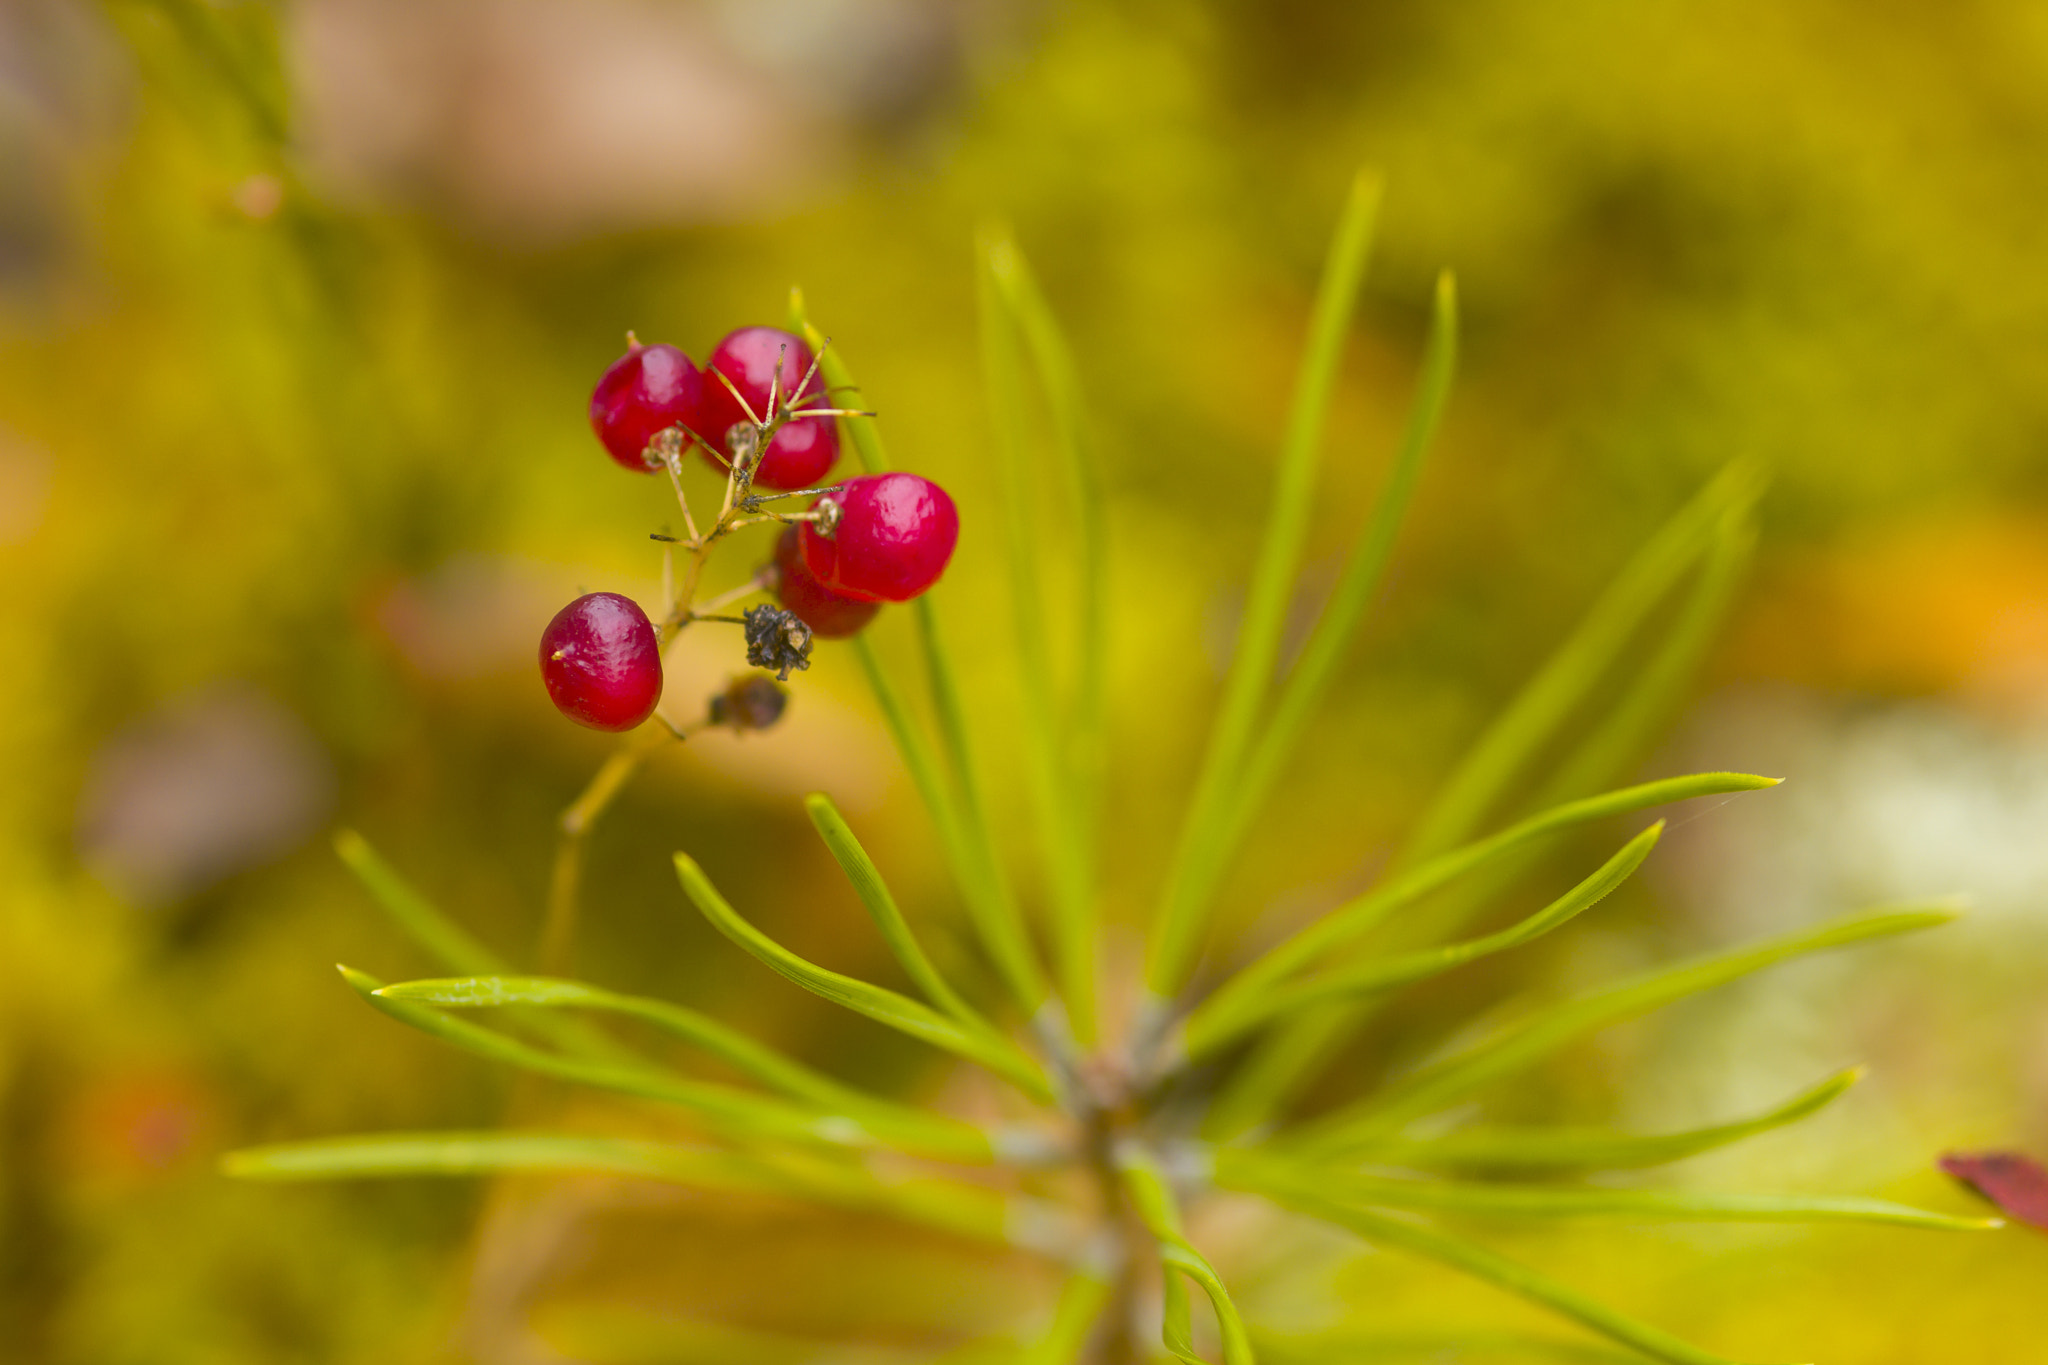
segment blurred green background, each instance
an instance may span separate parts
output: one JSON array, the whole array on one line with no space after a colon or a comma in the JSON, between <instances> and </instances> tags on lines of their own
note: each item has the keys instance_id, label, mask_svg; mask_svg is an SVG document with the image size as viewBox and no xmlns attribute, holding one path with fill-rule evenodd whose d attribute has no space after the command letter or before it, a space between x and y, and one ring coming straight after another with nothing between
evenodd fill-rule
<instances>
[{"instance_id":1,"label":"blurred green background","mask_svg":"<svg viewBox=\"0 0 2048 1365\"><path fill-rule=\"evenodd\" d=\"M583 417L589 386L630 329L701 355L730 327L780 320L793 282L862 377L898 458L955 491L967 530L937 604L956 639L1003 824L1014 827L1013 682L974 328L971 237L987 217L1008 219L1071 330L1093 400L1115 540L1111 903L1128 963L1192 776L1248 568L1317 263L1352 168L1383 167L1388 207L1335 411L1302 620L1382 478L1415 371L1434 272L1459 272L1467 335L1459 392L1389 586L1336 697L1231 883L1226 926L1258 941L1369 878L1438 778L1637 543L1731 456L1771 466L1760 564L1682 718L1642 770L1741 766L1794 780L1721 810L1686 811L1648 881L1541 950L1416 1000L1384 1054L1410 1055L1497 998L1557 992L1651 960L1887 898L1969 891L1977 915L1943 934L1789 970L1605 1036L1523 1088L1524 1113L1657 1127L1739 1112L1862 1059L1873 1079L1812 1125L1677 1168L1670 1179L1888 1194L1963 1210L1929 1163L1949 1145L2048 1143L2048 10L2022 4L1220 3L993 0L109 0L13 0L0 22L0 968L0 1355L31 1362L918 1360L1043 1309L1044 1283L928 1238L806 1214L603 1184L242 1187L216 1176L214 1156L247 1141L497 1121L508 1078L363 1010L330 964L415 975L428 965L379 919L327 848L334 824L357 826L482 937L518 957L537 934L552 820L607 750L554 715L533 675L531 643L553 608L584 587L653 597L667 492L603 459ZM768 931L846 971L889 973L795 798L831 790L941 948L955 912L922 817L848 656L824 648L776 733L708 738L656 764L596 837L581 972L713 1009L845 1075L937 1093L948 1080L923 1054L756 971L687 911L665 860L686 845ZM1741 1359L2033 1361L2048 1247L2035 1232L1591 1228L1493 1240L1640 1315ZM1422 1334L1405 1359L1518 1360L1537 1316L1436 1273L1219 1208L1205 1243L1268 1321ZM669 696L716 691L739 663L729 640L684 640ZM1434 1348L1428 1332L1477 1325L1509 1335L1491 1354ZM714 587L744 578L766 542L726 555Z\"/></svg>"}]
</instances>

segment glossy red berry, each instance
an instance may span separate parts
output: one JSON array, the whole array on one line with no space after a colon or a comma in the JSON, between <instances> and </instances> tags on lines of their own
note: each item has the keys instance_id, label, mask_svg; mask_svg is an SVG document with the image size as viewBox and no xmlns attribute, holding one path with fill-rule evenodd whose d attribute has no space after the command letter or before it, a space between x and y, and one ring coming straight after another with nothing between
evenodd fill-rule
<instances>
[{"instance_id":1,"label":"glossy red berry","mask_svg":"<svg viewBox=\"0 0 2048 1365\"><path fill-rule=\"evenodd\" d=\"M706 380L685 352L664 344L642 346L636 343L604 372L593 391L590 406L591 425L609 454L625 468L648 473L661 467L658 460L650 461L644 451L656 434L679 422L697 430Z\"/></svg>"},{"instance_id":2,"label":"glossy red berry","mask_svg":"<svg viewBox=\"0 0 2048 1365\"><path fill-rule=\"evenodd\" d=\"M802 559L797 526L787 527L777 542L773 561L776 573L775 594L781 605L809 626L818 637L847 638L865 627L880 610L880 602L844 597L819 583Z\"/></svg>"},{"instance_id":3,"label":"glossy red berry","mask_svg":"<svg viewBox=\"0 0 2048 1365\"><path fill-rule=\"evenodd\" d=\"M633 600L614 593L603 592L583 595L563 608L549 623L540 639L539 658L542 675L552 701L564 715L581 725L604 731L623 731L635 728L650 716L661 697L663 682L659 643L648 617Z\"/></svg>"},{"instance_id":4,"label":"glossy red berry","mask_svg":"<svg viewBox=\"0 0 2048 1365\"><path fill-rule=\"evenodd\" d=\"M771 382L781 375L775 389L781 401L797 408L826 406L822 376L814 376L800 395L797 390L811 370L814 356L799 336L771 327L749 327L730 333L708 357L698 421L691 424L727 458L732 454L729 434L734 425L752 419L765 423L770 417ZM755 484L772 489L800 489L821 481L839 457L838 433L832 417L795 418L779 430L762 453L752 478ZM732 381L732 390L711 373L713 369Z\"/></svg>"},{"instance_id":5,"label":"glossy red berry","mask_svg":"<svg viewBox=\"0 0 2048 1365\"><path fill-rule=\"evenodd\" d=\"M905 601L924 592L940 577L952 555L958 535L958 516L952 500L939 485L916 475L901 472L855 477L813 505L822 511L829 503L837 507L836 522L804 522L799 538L803 561L820 584L839 595L865 600Z\"/></svg>"}]
</instances>

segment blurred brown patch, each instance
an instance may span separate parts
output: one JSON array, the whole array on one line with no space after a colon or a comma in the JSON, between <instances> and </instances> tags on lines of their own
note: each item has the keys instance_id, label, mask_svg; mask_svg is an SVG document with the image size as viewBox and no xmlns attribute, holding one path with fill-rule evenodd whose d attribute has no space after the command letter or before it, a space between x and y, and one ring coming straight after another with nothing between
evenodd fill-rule
<instances>
[{"instance_id":1,"label":"blurred brown patch","mask_svg":"<svg viewBox=\"0 0 2048 1365\"><path fill-rule=\"evenodd\" d=\"M297 716L265 693L232 681L183 697L112 736L94 756L79 807L77 838L81 858L102 881L136 904L156 906L174 902L232 874L283 856L317 828L332 803L334 779L326 752Z\"/></svg>"},{"instance_id":2,"label":"blurred brown patch","mask_svg":"<svg viewBox=\"0 0 2048 1365\"><path fill-rule=\"evenodd\" d=\"M2006 515L1919 522L1879 529L1839 545L1787 558L1768 573L1732 633L1723 671L1739 680L1788 681L1812 687L1891 694L1960 692L1998 708L2037 709L2048 696L2048 516Z\"/></svg>"},{"instance_id":3,"label":"blurred brown patch","mask_svg":"<svg viewBox=\"0 0 2048 1365\"><path fill-rule=\"evenodd\" d=\"M323 182L359 197L431 201L493 235L550 239L597 230L742 219L785 211L837 179L853 136L909 118L952 83L960 58L959 13L929 0L843 0L839 3L666 4L635 0L310 0L296 7L291 44L305 103L308 144Z\"/></svg>"},{"instance_id":4,"label":"blurred brown patch","mask_svg":"<svg viewBox=\"0 0 2048 1365\"><path fill-rule=\"evenodd\" d=\"M63 1151L68 1165L82 1179L128 1182L153 1179L186 1166L205 1146L216 1125L214 1104L208 1087L180 1069L161 1067L133 1067L94 1076L69 1104L63 1125Z\"/></svg>"}]
</instances>

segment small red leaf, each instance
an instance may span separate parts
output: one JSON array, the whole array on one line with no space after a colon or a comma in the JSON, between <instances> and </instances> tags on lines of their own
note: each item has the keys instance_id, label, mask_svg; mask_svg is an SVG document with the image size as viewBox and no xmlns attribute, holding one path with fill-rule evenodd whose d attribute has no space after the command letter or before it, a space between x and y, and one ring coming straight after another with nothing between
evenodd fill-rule
<instances>
[{"instance_id":1,"label":"small red leaf","mask_svg":"<svg viewBox=\"0 0 2048 1365\"><path fill-rule=\"evenodd\" d=\"M2048 1230L2048 1169L2023 1154L2011 1152L1987 1152L1975 1154L1953 1153L1941 1157L1939 1164L1941 1170L1966 1184L2014 1219Z\"/></svg>"}]
</instances>

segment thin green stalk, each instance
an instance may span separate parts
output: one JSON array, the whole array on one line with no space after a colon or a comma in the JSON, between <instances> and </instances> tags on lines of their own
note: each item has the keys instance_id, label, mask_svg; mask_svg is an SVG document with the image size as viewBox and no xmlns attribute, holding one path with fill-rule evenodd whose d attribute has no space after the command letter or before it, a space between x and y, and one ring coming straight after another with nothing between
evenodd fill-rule
<instances>
[{"instance_id":1,"label":"thin green stalk","mask_svg":"<svg viewBox=\"0 0 2048 1365\"><path fill-rule=\"evenodd\" d=\"M992 879L987 861L970 846L956 803L946 785L936 757L902 695L884 669L867 634L861 634L850 641L893 739L932 820L943 852L979 941L1012 993L1027 1012L1035 1011L1043 997L1042 981L1035 994L1031 988L1039 979L1027 946L1023 947L1021 925L1014 924L1014 905L1006 902L1001 886Z\"/></svg>"},{"instance_id":2,"label":"thin green stalk","mask_svg":"<svg viewBox=\"0 0 2048 1365\"><path fill-rule=\"evenodd\" d=\"M1627 694L1541 788L1531 804L1539 808L1576 799L1615 779L1669 714L1721 624L1746 569L1755 540L1751 499L1739 498L1723 508L1711 550L1677 620ZM1373 1000L1338 1003L1311 1009L1263 1038L1234 1073L1213 1106L1205 1130L1213 1140L1225 1140L1253 1130L1281 1111L1377 1007ZM1528 870L1540 853L1533 847L1508 855L1437 898L1404 923L1399 938L1412 943L1429 942L1467 923Z\"/></svg>"},{"instance_id":3,"label":"thin green stalk","mask_svg":"<svg viewBox=\"0 0 2048 1365\"><path fill-rule=\"evenodd\" d=\"M1423 980L1478 959L1522 945L1565 924L1607 896L1636 870L1658 841L1665 824L1660 820L1628 843L1597 870L1540 911L1496 933L1449 946L1386 957L1376 957L1244 998L1235 1010L1212 1010L1207 1003L1188 1017L1183 1029L1183 1047L1195 1059L1211 1054L1245 1032L1277 1016L1287 1016L1335 997L1357 996Z\"/></svg>"},{"instance_id":4,"label":"thin green stalk","mask_svg":"<svg viewBox=\"0 0 2048 1365\"><path fill-rule=\"evenodd\" d=\"M1464 1365L1501 1361L1502 1365L1528 1365L1535 1361L1558 1362L1562 1365L1642 1365L1642 1354L1591 1340L1564 1340L1514 1331L1472 1331L1454 1329L1385 1332L1355 1329L1284 1337L1255 1329L1254 1338L1263 1357L1275 1365L1438 1365L1451 1360Z\"/></svg>"},{"instance_id":5,"label":"thin green stalk","mask_svg":"<svg viewBox=\"0 0 2048 1365\"><path fill-rule=\"evenodd\" d=\"M1193 1346L1190 1307L1182 1275L1201 1287L1211 1302L1222 1341L1224 1365L1254 1365L1254 1352L1243 1320L1216 1270L1185 1237L1176 1203L1167 1180L1150 1158L1133 1144L1124 1144L1115 1153L1118 1175L1132 1207L1157 1244L1164 1275L1164 1313L1161 1338L1169 1353L1191 1365L1205 1365Z\"/></svg>"},{"instance_id":6,"label":"thin green stalk","mask_svg":"<svg viewBox=\"0 0 2048 1365\"><path fill-rule=\"evenodd\" d=\"M1022 726L1030 793L1043 848L1061 995L1077 1042L1091 1044L1096 1032L1096 931L1088 854L1079 834L1086 816L1062 740L1062 718L1039 576L1046 541L1037 512L1039 499L1024 446L1025 402L1022 358L1016 329L1003 304L997 274L1015 251L1006 240L984 241L978 275L983 353L997 462L1002 481L1006 554L1023 703Z\"/></svg>"},{"instance_id":7,"label":"thin green stalk","mask_svg":"<svg viewBox=\"0 0 2048 1365\"><path fill-rule=\"evenodd\" d=\"M582 1171L668 1181L708 1190L778 1194L856 1210L879 1212L962 1236L1042 1253L1049 1249L1043 1239L1018 1239L1015 1229L1035 1221L1047 1227L1060 1221L1050 1208L971 1184L933 1179L887 1181L858 1167L673 1144L577 1135L498 1131L397 1133L281 1144L230 1152L222 1160L223 1173L235 1178L261 1180L320 1180L422 1176L460 1177L519 1172Z\"/></svg>"},{"instance_id":8,"label":"thin green stalk","mask_svg":"<svg viewBox=\"0 0 2048 1365\"><path fill-rule=\"evenodd\" d=\"M789 1184L768 1174L760 1160L722 1149L558 1133L489 1130L394 1133L312 1140L240 1149L222 1157L223 1173L235 1178L265 1180L314 1180L416 1176L464 1176L526 1171L586 1171L645 1177L723 1191L792 1192Z\"/></svg>"},{"instance_id":9,"label":"thin green stalk","mask_svg":"<svg viewBox=\"0 0 2048 1365\"><path fill-rule=\"evenodd\" d=\"M913 603L918 640L954 790L948 794L899 694L888 682L864 634L855 640L862 664L901 753L948 847L948 856L985 948L1026 1014L1037 1017L1047 998L1047 989L984 814L953 670L941 638L929 594ZM801 290L791 290L790 321L818 357L820 371L838 403L861 400L863 393L840 354L807 318ZM865 473L885 472L891 467L876 423L870 415L838 418Z\"/></svg>"},{"instance_id":10,"label":"thin green stalk","mask_svg":"<svg viewBox=\"0 0 2048 1365\"><path fill-rule=\"evenodd\" d=\"M1233 804L1218 836L1200 851L1201 864L1191 880L1215 893L1223 873L1311 723L1378 590L1447 403L1455 371L1458 333L1455 281L1447 271L1438 279L1430 336L1407 426L1384 488L1298 661L1287 674L1270 716L1233 790Z\"/></svg>"},{"instance_id":11,"label":"thin green stalk","mask_svg":"<svg viewBox=\"0 0 2048 1365\"><path fill-rule=\"evenodd\" d=\"M1329 960L1336 952L1386 921L1391 915L1428 894L1523 847L1597 819L1702 796L1757 790L1777 785L1777 779L1739 773L1703 773L1641 784L1551 808L1487 837L1442 854L1337 907L1282 942L1224 982L1202 1007L1217 1012L1228 1011L1312 965Z\"/></svg>"},{"instance_id":12,"label":"thin green stalk","mask_svg":"<svg viewBox=\"0 0 2048 1365\"><path fill-rule=\"evenodd\" d=\"M1767 967L1805 955L1949 923L1961 912L1948 903L1850 916L1647 972L1609 987L1552 1005L1449 1057L1418 1070L1378 1092L1335 1111L1280 1139L1287 1152L1304 1156L1334 1157L1422 1116L1445 1109L1478 1088L1530 1066L1586 1033L1653 1011L1676 1000L1717 987Z\"/></svg>"},{"instance_id":13,"label":"thin green stalk","mask_svg":"<svg viewBox=\"0 0 2048 1365\"><path fill-rule=\"evenodd\" d=\"M332 840L338 857L364 885L394 924L430 956L447 968L473 976L507 971L506 963L424 897L354 829L336 830Z\"/></svg>"},{"instance_id":14,"label":"thin green stalk","mask_svg":"<svg viewBox=\"0 0 2048 1365\"><path fill-rule=\"evenodd\" d=\"M1091 1267L1078 1270L1063 1283L1055 1308L1052 1321L1043 1335L1030 1345L1019 1358L1018 1365L1079 1365L1094 1326L1111 1302L1114 1285L1111 1278Z\"/></svg>"},{"instance_id":15,"label":"thin green stalk","mask_svg":"<svg viewBox=\"0 0 2048 1365\"><path fill-rule=\"evenodd\" d=\"M1702 568L1679 614L1649 662L1634 678L1628 691L1542 787L1531 804L1541 806L1575 798L1609 783L1639 754L1670 715L1722 625L1753 558L1757 537L1753 494L1721 509Z\"/></svg>"},{"instance_id":16,"label":"thin green stalk","mask_svg":"<svg viewBox=\"0 0 2048 1365\"><path fill-rule=\"evenodd\" d=\"M944 752L952 771L961 827L986 900L988 929L995 937L996 963L1026 1014L1037 1020L1048 998L1048 988L1006 874L983 805L958 687L929 593L912 602L912 610Z\"/></svg>"},{"instance_id":17,"label":"thin green stalk","mask_svg":"<svg viewBox=\"0 0 2048 1365\"><path fill-rule=\"evenodd\" d=\"M1268 1195L1285 1206L1347 1229L1377 1245L1406 1251L1437 1262L1544 1307L1666 1365L1737 1365L1730 1359L1707 1352L1557 1282L1531 1268L1471 1242L1405 1219L1336 1204L1308 1190L1292 1189Z\"/></svg>"},{"instance_id":18,"label":"thin green stalk","mask_svg":"<svg viewBox=\"0 0 2048 1365\"><path fill-rule=\"evenodd\" d=\"M1203 1118L1202 1135L1211 1142L1234 1142L1263 1131L1281 1115L1302 1087L1317 1074L1366 1007L1361 1001L1341 1001L1312 1008L1256 1040L1243 1060L1228 1074Z\"/></svg>"},{"instance_id":19,"label":"thin green stalk","mask_svg":"<svg viewBox=\"0 0 2048 1365\"><path fill-rule=\"evenodd\" d=\"M1216 1176L1219 1186L1261 1193L1295 1187L1314 1190L1320 1198L1342 1206L1441 1212L1500 1219L1616 1218L1647 1222L1864 1222L1942 1231L1983 1231L2003 1226L2001 1219L1949 1216L1889 1201L1853 1196L1774 1195L1712 1191L1567 1187L1389 1177L1339 1169L1269 1163L1255 1154L1227 1150L1218 1154Z\"/></svg>"},{"instance_id":20,"label":"thin green stalk","mask_svg":"<svg viewBox=\"0 0 2048 1365\"><path fill-rule=\"evenodd\" d=\"M999 295L1022 334L1044 392L1055 438L1053 446L1066 481L1069 509L1076 528L1078 559L1074 606L1076 674L1069 727L1071 763L1076 784L1082 837L1087 840L1100 807L1108 664L1109 580L1105 498L1096 453L1092 448L1078 368L1069 345L1022 252L1011 242L1009 251L990 259ZM1094 867L1094 844L1090 839L1084 865Z\"/></svg>"},{"instance_id":21,"label":"thin green stalk","mask_svg":"<svg viewBox=\"0 0 2048 1365\"><path fill-rule=\"evenodd\" d=\"M398 982L376 990L377 997L445 1008L493 1008L527 1006L543 1009L580 1009L607 1012L634 1018L697 1048L774 1091L831 1112L844 1113L891 1140L945 1160L986 1164L995 1156L988 1134L973 1125L853 1089L699 1012L664 1000L621 994L574 981L539 977L484 976Z\"/></svg>"},{"instance_id":22,"label":"thin green stalk","mask_svg":"<svg viewBox=\"0 0 2048 1365\"><path fill-rule=\"evenodd\" d=\"M988 1020L964 1000L940 974L917 941L881 874L831 799L820 792L806 797L805 806L814 826L857 893L898 962L930 1002L965 1026L995 1032Z\"/></svg>"},{"instance_id":23,"label":"thin green stalk","mask_svg":"<svg viewBox=\"0 0 2048 1365\"><path fill-rule=\"evenodd\" d=\"M1639 1134L1596 1129L1494 1127L1462 1129L1431 1138L1376 1140L1361 1148L1360 1155L1378 1165L1484 1172L1550 1172L1635 1169L1671 1163L1803 1120L1843 1095L1864 1074L1861 1067L1843 1070L1775 1107L1744 1119L1671 1133Z\"/></svg>"},{"instance_id":24,"label":"thin green stalk","mask_svg":"<svg viewBox=\"0 0 2048 1365\"><path fill-rule=\"evenodd\" d=\"M334 848L345 865L356 875L394 925L444 969L466 976L500 975L509 971L509 965L427 899L354 830L342 829L334 834ZM609 1035L574 1018L544 1011L522 1011L516 1016L524 1025L566 1051L584 1058L617 1064L649 1066L653 1064Z\"/></svg>"},{"instance_id":25,"label":"thin green stalk","mask_svg":"<svg viewBox=\"0 0 2048 1365\"><path fill-rule=\"evenodd\" d=\"M1727 510L1752 503L1763 485L1756 465L1740 460L1730 465L1664 526L1622 570L1567 639L1477 741L1420 820L1405 849L1402 862L1421 860L1469 838L1534 756L1545 746L1609 671L1642 624L1688 568L1702 556Z\"/></svg>"},{"instance_id":26,"label":"thin green stalk","mask_svg":"<svg viewBox=\"0 0 2048 1365\"><path fill-rule=\"evenodd\" d=\"M1354 181L1334 237L1313 307L1308 340L1282 445L1274 496L1221 704L1166 883L1148 950L1146 982L1156 1000L1170 1000L1184 985L1201 950L1213 890L1205 856L1228 819L1248 748L1273 675L1311 509L1321 439L1350 315L1361 281L1382 191L1378 177L1362 172Z\"/></svg>"},{"instance_id":27,"label":"thin green stalk","mask_svg":"<svg viewBox=\"0 0 2048 1365\"><path fill-rule=\"evenodd\" d=\"M828 1146L869 1146L881 1144L880 1138L846 1116L717 1084L690 1080L645 1066L616 1065L553 1054L436 1009L377 995L384 982L343 966L343 979L372 1007L401 1022L466 1051L534 1073L604 1091L670 1104L691 1110L720 1132L751 1138L769 1137Z\"/></svg>"},{"instance_id":28,"label":"thin green stalk","mask_svg":"<svg viewBox=\"0 0 2048 1365\"><path fill-rule=\"evenodd\" d=\"M1050 1103L1055 1096L1042 1067L1013 1042L992 1031L972 1029L900 993L815 965L774 941L736 913L689 855L677 852L673 858L682 887L696 908L727 938L775 972L812 993L884 1025L972 1061L1006 1078L1039 1102Z\"/></svg>"}]
</instances>

